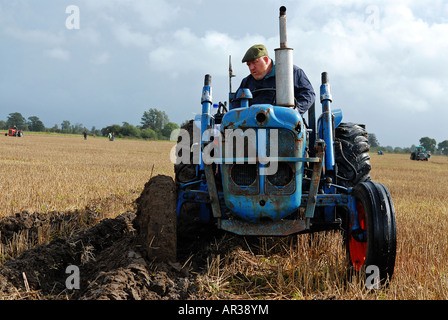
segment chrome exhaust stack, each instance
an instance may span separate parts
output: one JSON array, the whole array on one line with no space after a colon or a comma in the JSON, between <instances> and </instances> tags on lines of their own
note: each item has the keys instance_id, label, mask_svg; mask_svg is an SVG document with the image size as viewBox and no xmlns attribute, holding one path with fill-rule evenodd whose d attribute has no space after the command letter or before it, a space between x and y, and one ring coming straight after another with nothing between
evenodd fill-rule
<instances>
[{"instance_id":1,"label":"chrome exhaust stack","mask_svg":"<svg viewBox=\"0 0 448 320\"><path fill-rule=\"evenodd\" d=\"M275 49L276 87L276 106L294 107L295 103L294 94L293 63L293 49L287 47L287 34L286 11L286 7L282 6L280 9L280 15L279 19L280 25L280 48Z\"/></svg>"}]
</instances>

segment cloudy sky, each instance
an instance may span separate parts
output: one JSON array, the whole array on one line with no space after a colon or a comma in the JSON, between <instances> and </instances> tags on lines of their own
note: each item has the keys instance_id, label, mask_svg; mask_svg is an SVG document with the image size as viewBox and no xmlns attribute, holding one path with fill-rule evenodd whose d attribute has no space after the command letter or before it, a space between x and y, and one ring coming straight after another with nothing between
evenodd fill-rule
<instances>
[{"instance_id":1,"label":"cloudy sky","mask_svg":"<svg viewBox=\"0 0 448 320\"><path fill-rule=\"evenodd\" d=\"M153 108L164 110L172 122L180 123L201 112L200 98L204 75L212 74L214 102L226 101L228 93L228 58L232 56L234 74L233 83L234 89L249 72L240 60L249 46L263 42L272 54L279 45L278 32L278 9L282 4L288 8L288 45L294 49L294 63L303 68L313 84L315 91L319 92L321 71L329 72L334 107L343 109L344 121L365 123L368 131L376 134L380 144L404 147L417 144L421 137L428 136L439 142L448 139L448 105L446 97L448 93L448 2L440 0L419 1L415 0L380 1L338 0L299 1L295 0L226 0L0 0L0 120L6 120L11 112L20 112L25 117L38 116L48 128L67 120L74 124L99 128L124 122L139 125L144 111Z\"/></svg>"}]
</instances>

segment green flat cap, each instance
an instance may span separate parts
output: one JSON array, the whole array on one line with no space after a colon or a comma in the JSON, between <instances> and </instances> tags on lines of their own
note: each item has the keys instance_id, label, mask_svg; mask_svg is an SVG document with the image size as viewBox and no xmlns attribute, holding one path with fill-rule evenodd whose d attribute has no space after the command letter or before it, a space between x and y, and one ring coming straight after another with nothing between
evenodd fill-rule
<instances>
[{"instance_id":1,"label":"green flat cap","mask_svg":"<svg viewBox=\"0 0 448 320\"><path fill-rule=\"evenodd\" d=\"M242 64L243 63L259 58L259 57L268 56L268 54L267 50L265 46L260 44L256 44L258 45L254 45L248 49L245 55L242 60Z\"/></svg>"}]
</instances>

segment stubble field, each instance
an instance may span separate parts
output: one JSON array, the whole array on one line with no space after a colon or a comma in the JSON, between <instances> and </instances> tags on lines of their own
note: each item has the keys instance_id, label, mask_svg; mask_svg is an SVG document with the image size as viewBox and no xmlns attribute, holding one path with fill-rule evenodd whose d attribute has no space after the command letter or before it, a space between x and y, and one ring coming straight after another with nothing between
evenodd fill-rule
<instances>
[{"instance_id":1,"label":"stubble field","mask_svg":"<svg viewBox=\"0 0 448 320\"><path fill-rule=\"evenodd\" d=\"M348 279L341 237L339 233L323 233L278 239L247 239L217 232L195 240L201 242L199 246L184 253L182 260L166 268L143 259L136 248L127 251L129 256L138 257L138 269L134 258L132 268L115 265L105 268L100 259L106 249L105 242L99 246L83 244L75 260L92 272L97 272L93 279L81 281L84 287L76 292L64 289L64 262L60 262L59 271L50 277L41 271L28 271L28 278L14 268L14 261L22 261L29 252L41 246L50 246L64 239L72 239L107 220L112 220L127 214L132 218L136 210L135 203L149 178L161 174L173 176L173 167L168 156L174 142L153 142L130 140L118 140L111 142L105 139L89 137L86 141L80 136L27 135L23 138L1 137L0 176L0 236L0 299L97 299L305 299L448 299L448 207L447 203L448 181L448 157L434 156L427 162L411 161L409 155L389 154L381 155L371 154L372 179L387 186L391 192L396 212L398 240L395 272L389 287L376 290L367 290L359 279L353 278ZM98 279L107 272L116 274L128 269L133 271L120 279L132 288L99 296L98 292L106 292L106 278L100 283ZM133 233L124 227L115 243L133 244L130 238L125 241L120 238ZM55 224L43 225L42 220L52 221L60 216L67 217ZM26 227L13 229L11 221L20 221ZM54 281L46 287L42 284L45 277ZM112 235L108 246L113 247ZM34 229L37 219L40 224Z\"/></svg>"}]
</instances>

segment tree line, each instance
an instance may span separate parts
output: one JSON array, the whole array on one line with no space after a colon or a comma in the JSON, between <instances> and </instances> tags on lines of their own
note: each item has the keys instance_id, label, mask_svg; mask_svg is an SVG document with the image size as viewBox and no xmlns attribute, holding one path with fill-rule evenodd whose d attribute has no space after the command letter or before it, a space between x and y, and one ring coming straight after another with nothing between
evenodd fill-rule
<instances>
[{"instance_id":1,"label":"tree line","mask_svg":"<svg viewBox=\"0 0 448 320\"><path fill-rule=\"evenodd\" d=\"M31 116L26 119L20 112L10 113L6 121L0 119L0 130L7 130L15 126L23 131L64 133L69 134L83 134L85 130L89 135L100 136L106 136L111 133L120 138L127 137L156 140L165 140L169 139L172 131L179 128L177 124L169 121L168 115L163 111L151 107L149 110L144 112L141 118L140 125L135 126L126 122L122 122L122 124L113 124L98 130L94 125L91 129L88 129L80 123L71 124L69 120L64 120L60 125L56 124L52 128L47 128L41 120L36 116ZM368 141L371 147L372 151L383 151L393 153L410 153L414 151L415 145L408 147L403 147L381 146L373 132L368 135ZM422 137L419 141L420 145L424 146L427 150L433 154L437 154L448 155L448 139L437 144L436 140L428 137Z\"/></svg>"},{"instance_id":2,"label":"tree line","mask_svg":"<svg viewBox=\"0 0 448 320\"><path fill-rule=\"evenodd\" d=\"M448 140L445 140L437 144L436 140L432 138L428 137L422 137L419 141L419 145L425 147L427 151L431 152L431 154L448 155ZM405 148L400 147L384 146L380 146L375 134L371 132L368 136L368 140L371 147L372 151L379 151L379 150L392 153L410 153L414 151L416 145L412 145L409 147L403 147Z\"/></svg>"},{"instance_id":3,"label":"tree line","mask_svg":"<svg viewBox=\"0 0 448 320\"><path fill-rule=\"evenodd\" d=\"M95 136L106 136L111 133L120 138L126 137L156 140L166 140L170 138L171 132L179 127L176 123L170 122L169 118L165 112L151 107L149 110L144 112L141 119L140 125L133 125L123 121L121 125L115 123L98 130L94 125L90 130L79 123L73 124L68 120L63 120L60 125L56 124L50 128L46 127L38 116L32 116L25 118L21 113L17 112L9 114L6 120L0 120L0 130L8 130L15 126L22 131L41 132L49 132L71 134L82 134L86 131L88 135Z\"/></svg>"}]
</instances>

